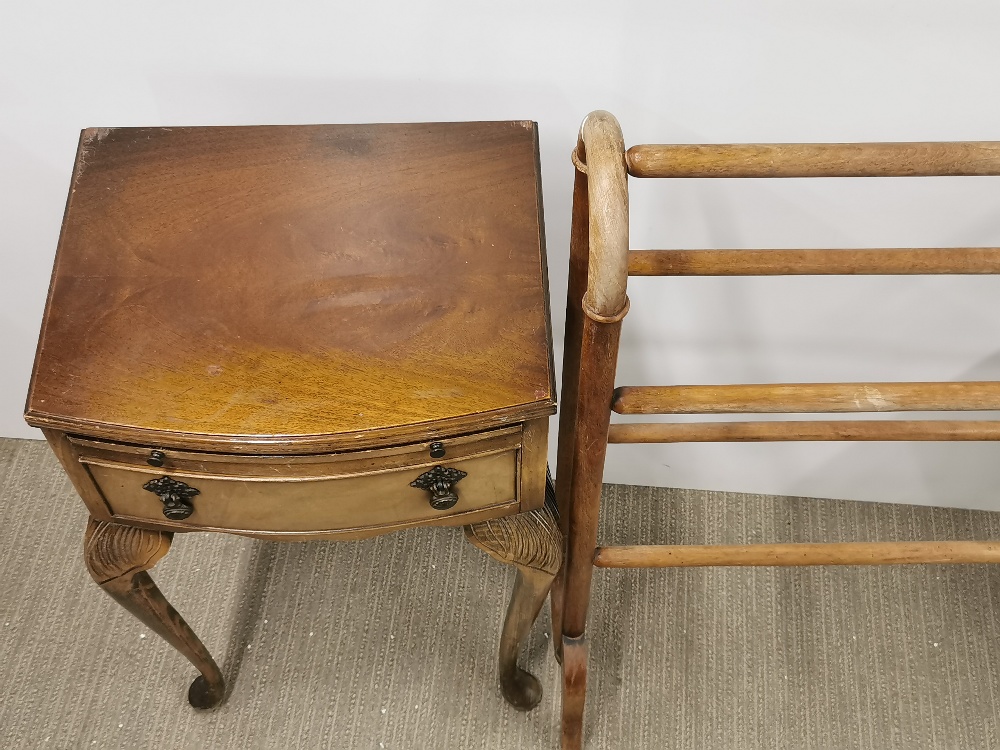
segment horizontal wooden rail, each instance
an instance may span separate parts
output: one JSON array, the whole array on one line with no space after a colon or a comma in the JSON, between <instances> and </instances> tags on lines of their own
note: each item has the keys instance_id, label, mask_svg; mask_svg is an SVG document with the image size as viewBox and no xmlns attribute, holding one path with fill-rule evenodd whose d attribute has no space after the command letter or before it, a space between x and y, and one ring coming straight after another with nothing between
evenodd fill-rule
<instances>
[{"instance_id":1,"label":"horizontal wooden rail","mask_svg":"<svg viewBox=\"0 0 1000 750\"><path fill-rule=\"evenodd\" d=\"M641 250L628 252L628 273L632 276L757 276L800 275L908 275L931 274L1000 274L1000 248L990 247L962 248L809 249L795 249Z\"/></svg>"},{"instance_id":2,"label":"horizontal wooden rail","mask_svg":"<svg viewBox=\"0 0 1000 750\"><path fill-rule=\"evenodd\" d=\"M803 384L646 386L618 387L614 393L612 410L620 414L787 413L1000 410L1000 382L984 382L807 383Z\"/></svg>"},{"instance_id":3,"label":"horizontal wooden rail","mask_svg":"<svg viewBox=\"0 0 1000 750\"><path fill-rule=\"evenodd\" d=\"M742 442L808 441L1000 441L1000 421L951 421L947 420L893 421L851 421L798 421L675 423L627 423L611 424L607 442L616 444L645 443Z\"/></svg>"},{"instance_id":4,"label":"horizontal wooden rail","mask_svg":"<svg viewBox=\"0 0 1000 750\"><path fill-rule=\"evenodd\" d=\"M650 545L597 547L594 559L594 566L608 568L694 567L715 566L787 566L911 564L934 563L1000 563L1000 542L984 541L950 541L943 542L808 543L792 544L716 545Z\"/></svg>"},{"instance_id":5,"label":"horizontal wooden rail","mask_svg":"<svg viewBox=\"0 0 1000 750\"><path fill-rule=\"evenodd\" d=\"M627 150L626 159L629 174L635 177L741 178L750 177L874 177L1000 175L1000 142L915 142L909 143L744 144L680 145L636 145Z\"/></svg>"}]
</instances>

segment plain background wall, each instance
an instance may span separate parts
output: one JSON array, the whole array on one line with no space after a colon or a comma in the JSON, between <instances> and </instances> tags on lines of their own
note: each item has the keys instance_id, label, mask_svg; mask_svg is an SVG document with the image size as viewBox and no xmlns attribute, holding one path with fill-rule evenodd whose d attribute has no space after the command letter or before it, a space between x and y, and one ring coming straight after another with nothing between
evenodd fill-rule
<instances>
[{"instance_id":1,"label":"plain background wall","mask_svg":"<svg viewBox=\"0 0 1000 750\"><path fill-rule=\"evenodd\" d=\"M572 169L568 160L579 123L590 109L610 109L622 123L627 142L1000 140L1000 45L995 44L1000 6L989 2L735 2L667 0L656 2L239 2L5 3L0 35L0 435L38 438L22 421L21 412L77 140L81 127L104 126L532 119L539 122L557 360L561 349ZM999 279L990 277L634 280L618 379L619 384L873 380L1000 379ZM633 182L632 247L822 247L1000 245L1000 178L873 180ZM608 481L1000 509L1000 445L951 443L650 446L609 448Z\"/></svg>"}]
</instances>

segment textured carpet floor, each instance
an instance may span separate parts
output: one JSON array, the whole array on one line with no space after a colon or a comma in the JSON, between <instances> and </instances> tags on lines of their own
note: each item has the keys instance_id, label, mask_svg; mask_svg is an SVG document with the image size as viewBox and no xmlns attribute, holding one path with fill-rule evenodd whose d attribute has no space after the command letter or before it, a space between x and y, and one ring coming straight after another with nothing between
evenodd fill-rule
<instances>
[{"instance_id":1,"label":"textured carpet floor","mask_svg":"<svg viewBox=\"0 0 1000 750\"><path fill-rule=\"evenodd\" d=\"M212 712L195 712L186 705L186 689L195 672L184 660L96 588L80 563L84 508L42 442L0 440L0 744L4 748L554 748L558 746L557 668L548 645L548 613L544 611L524 659L546 686L542 705L527 715L506 707L495 686L495 650L512 574L467 544L458 530L419 530L360 542L277 544L216 535L180 535L153 575L218 659L233 689L226 704ZM999 748L1000 569L983 566L918 566L893 568L707 569L658 571L596 571L591 621L591 685L587 726L588 748L781 749L854 748ZM740 542L798 540L1000 538L1000 514L618 486L607 486L604 541Z\"/></svg>"}]
</instances>

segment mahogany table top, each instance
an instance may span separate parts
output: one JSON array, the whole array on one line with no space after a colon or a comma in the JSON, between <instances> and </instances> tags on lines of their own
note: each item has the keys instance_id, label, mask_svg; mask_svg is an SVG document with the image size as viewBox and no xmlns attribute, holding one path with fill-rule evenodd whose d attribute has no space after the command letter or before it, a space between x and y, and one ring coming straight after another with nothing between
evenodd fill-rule
<instances>
[{"instance_id":1,"label":"mahogany table top","mask_svg":"<svg viewBox=\"0 0 1000 750\"><path fill-rule=\"evenodd\" d=\"M131 442L224 450L236 447L292 452L383 444L552 414L554 399L536 127L530 122L469 123L89 129L81 137L25 414L31 424Z\"/></svg>"}]
</instances>

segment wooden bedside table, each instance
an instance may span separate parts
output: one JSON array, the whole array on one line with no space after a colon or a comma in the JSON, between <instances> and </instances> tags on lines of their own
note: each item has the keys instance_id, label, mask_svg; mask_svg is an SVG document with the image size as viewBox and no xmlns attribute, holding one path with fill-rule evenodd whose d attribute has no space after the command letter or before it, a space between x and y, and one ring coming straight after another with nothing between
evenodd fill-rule
<instances>
[{"instance_id":1,"label":"wooden bedside table","mask_svg":"<svg viewBox=\"0 0 1000 750\"><path fill-rule=\"evenodd\" d=\"M218 531L279 540L354 539L419 525L463 525L472 543L518 570L501 640L499 681L506 700L525 710L540 700L539 682L516 666L516 658L562 560L562 543L546 492L547 425L555 409L536 130L532 122L442 124L88 129L81 136L27 403L26 421L42 430L90 511L85 544L86 566L104 590L187 657L201 672L188 693L192 706L215 707L225 695L222 675L209 653L146 573L168 550L173 532Z\"/></svg>"}]
</instances>

